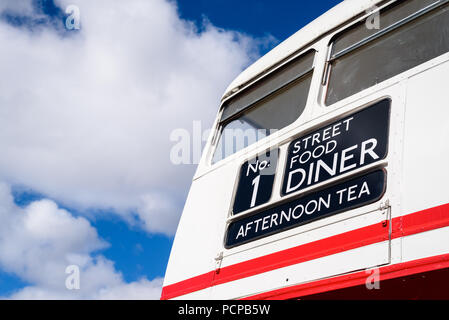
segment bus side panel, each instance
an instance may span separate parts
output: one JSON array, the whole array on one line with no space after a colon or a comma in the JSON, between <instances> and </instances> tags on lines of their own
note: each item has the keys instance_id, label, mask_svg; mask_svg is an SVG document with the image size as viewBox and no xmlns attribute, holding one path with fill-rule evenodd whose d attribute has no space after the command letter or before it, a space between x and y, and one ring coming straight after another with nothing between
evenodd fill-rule
<instances>
[{"instance_id":1,"label":"bus side panel","mask_svg":"<svg viewBox=\"0 0 449 320\"><path fill-rule=\"evenodd\" d=\"M428 231L404 237L402 241L402 260L406 261L449 253L449 228L442 228L449 215L449 206L443 206L449 203L449 119L448 82L447 77L449 73L449 62L445 62L429 70L411 77L407 84L407 97L405 119L402 196L402 214L406 215L422 212L422 230Z\"/></svg>"},{"instance_id":2,"label":"bus side panel","mask_svg":"<svg viewBox=\"0 0 449 320\"><path fill-rule=\"evenodd\" d=\"M238 170L237 164L230 164L201 177L193 181L178 227L170 257L164 281L164 287L163 298L170 289L170 285L179 283L187 279L194 279L193 283L178 284L176 288L199 286L209 287L213 279L213 272L215 268L215 258L223 246L223 223L226 219L231 201L235 178L235 174ZM206 290L202 290L203 297L198 295L194 298L205 298L211 295ZM173 296L183 296L179 293Z\"/></svg>"}]
</instances>

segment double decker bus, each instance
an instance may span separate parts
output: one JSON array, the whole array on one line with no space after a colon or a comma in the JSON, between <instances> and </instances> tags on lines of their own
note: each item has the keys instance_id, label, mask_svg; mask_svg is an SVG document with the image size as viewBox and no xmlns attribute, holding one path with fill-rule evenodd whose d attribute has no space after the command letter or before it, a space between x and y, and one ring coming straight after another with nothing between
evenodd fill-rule
<instances>
[{"instance_id":1,"label":"double decker bus","mask_svg":"<svg viewBox=\"0 0 449 320\"><path fill-rule=\"evenodd\" d=\"M164 281L162 299L408 299L449 298L449 105L447 93L449 86L449 0L346 0L309 24L257 61L235 79L224 93L215 124L194 177L174 241Z\"/></svg>"}]
</instances>

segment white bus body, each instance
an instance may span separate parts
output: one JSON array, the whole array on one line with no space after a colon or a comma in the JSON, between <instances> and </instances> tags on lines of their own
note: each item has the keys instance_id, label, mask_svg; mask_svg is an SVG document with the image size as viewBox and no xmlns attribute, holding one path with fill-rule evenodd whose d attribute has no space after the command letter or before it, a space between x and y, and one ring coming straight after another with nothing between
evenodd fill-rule
<instances>
[{"instance_id":1,"label":"white bus body","mask_svg":"<svg viewBox=\"0 0 449 320\"><path fill-rule=\"evenodd\" d=\"M448 98L449 52L445 51L443 40L436 43L434 53L427 53L417 44L410 47L410 57L424 55L425 61L415 62L402 51L395 61L385 60L393 66L404 63L406 70L395 71L383 70L378 56L370 56L369 50L376 50L387 57L396 47L383 48L384 43L399 43L428 38L428 24L441 17L446 21L447 1L429 0L415 8L416 1L346 0L299 31L252 65L234 80L224 94L213 132L206 146L193 181L176 234L164 281L162 299L287 299L328 298L408 298L449 297L449 290L444 288L444 282L449 280L449 147L449 105ZM296 59L300 59L310 52L314 53L305 105L299 117L273 134L217 161L213 161L222 128L226 122L224 112L235 100L262 81ZM303 188L295 188L301 181L291 182L285 190L287 176L292 168L292 143L317 132L317 146L325 141L325 135L334 130L334 134L342 134L350 120L381 101L389 104L389 119L384 123L361 122L356 125L383 126L387 129L387 153L381 157L372 140L349 147L338 154L339 173L321 181L318 173L316 181L312 168L308 185ZM340 203L361 196L363 180L356 180L373 172L385 176L385 184L379 196L365 204L343 207L321 218L275 230L282 222L279 206L315 196L322 196L349 181L344 192L340 190ZM279 150L269 201L256 205L254 191L259 181L255 179L247 192L252 201L249 207L238 213L232 212L243 164L269 150ZM237 232L229 239L231 225L270 210L270 218L261 218L236 227ZM363 61L372 61L373 74L361 73ZM301 218L316 211L316 201L309 205ZM367 163L350 153L362 148L360 156L373 161ZM444 37L449 37L448 27L439 21ZM350 181L358 181L357 188L349 189ZM330 206L325 196L321 206ZM398 42L395 33L404 31ZM426 291L427 285L441 284ZM237 106L233 117L240 114ZM261 236L249 237L260 231ZM263 227L268 233L262 236ZM334 168L327 167L328 174Z\"/></svg>"}]
</instances>

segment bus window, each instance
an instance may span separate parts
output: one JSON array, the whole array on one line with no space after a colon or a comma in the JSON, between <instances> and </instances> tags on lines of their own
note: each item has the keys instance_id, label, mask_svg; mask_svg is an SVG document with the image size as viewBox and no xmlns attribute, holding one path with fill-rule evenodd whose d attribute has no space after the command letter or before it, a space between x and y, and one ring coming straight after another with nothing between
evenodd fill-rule
<instances>
[{"instance_id":1,"label":"bus window","mask_svg":"<svg viewBox=\"0 0 449 320\"><path fill-rule=\"evenodd\" d=\"M212 162L215 163L229 156L271 134L293 123L304 112L312 79L315 51L310 51L277 70L226 103L220 121L220 135Z\"/></svg>"},{"instance_id":2,"label":"bus window","mask_svg":"<svg viewBox=\"0 0 449 320\"><path fill-rule=\"evenodd\" d=\"M381 11L379 19L380 23L379 29L369 29L364 21L337 35L332 42L332 51L329 65L330 73L326 98L326 105L330 105L410 69L439 56L449 51L449 8L447 1L427 0L410 0L406 1L399 1Z\"/></svg>"}]
</instances>

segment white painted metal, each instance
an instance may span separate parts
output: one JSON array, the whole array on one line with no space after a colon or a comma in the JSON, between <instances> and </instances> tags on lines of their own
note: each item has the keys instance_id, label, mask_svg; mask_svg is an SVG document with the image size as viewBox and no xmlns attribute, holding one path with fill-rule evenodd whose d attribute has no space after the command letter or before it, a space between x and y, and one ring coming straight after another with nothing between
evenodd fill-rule
<instances>
[{"instance_id":1,"label":"white painted metal","mask_svg":"<svg viewBox=\"0 0 449 320\"><path fill-rule=\"evenodd\" d=\"M449 70L449 54L446 54L336 103L328 107L324 105L324 89L321 83L325 63L328 56L328 43L333 36L355 22L351 18L364 13L366 9L380 2L372 0L347 0L313 22L280 45L245 71L232 82L224 96L228 97L234 89L257 79L257 75L296 52L300 54L312 48L317 50L314 75L305 112L295 123L281 130L276 137L267 138L213 165L210 160L214 148L211 135L195 176L178 228L164 281L164 287L214 270L216 266L215 256L222 254L221 268L369 225L385 220L385 210L378 210L382 201L390 200L390 219L440 205L449 203L449 193L446 184L449 179L449 127L446 123L449 115L449 106L446 87ZM383 198L376 203L336 215L228 250L223 245L237 175L241 165L244 161L276 145L280 146L279 172L283 171L287 146L293 137L321 126L389 96L392 100L389 154L385 160L371 166L385 168L388 173L387 191ZM182 299L234 299L326 277L381 265L392 264L449 252L449 228L436 230L360 248L234 281L178 297ZM281 199L280 190L282 175L278 174L275 181L273 196L267 207ZM362 170L357 170L345 176L358 176ZM309 189L319 189L322 185L316 185ZM260 207L241 214L249 214Z\"/></svg>"}]
</instances>

